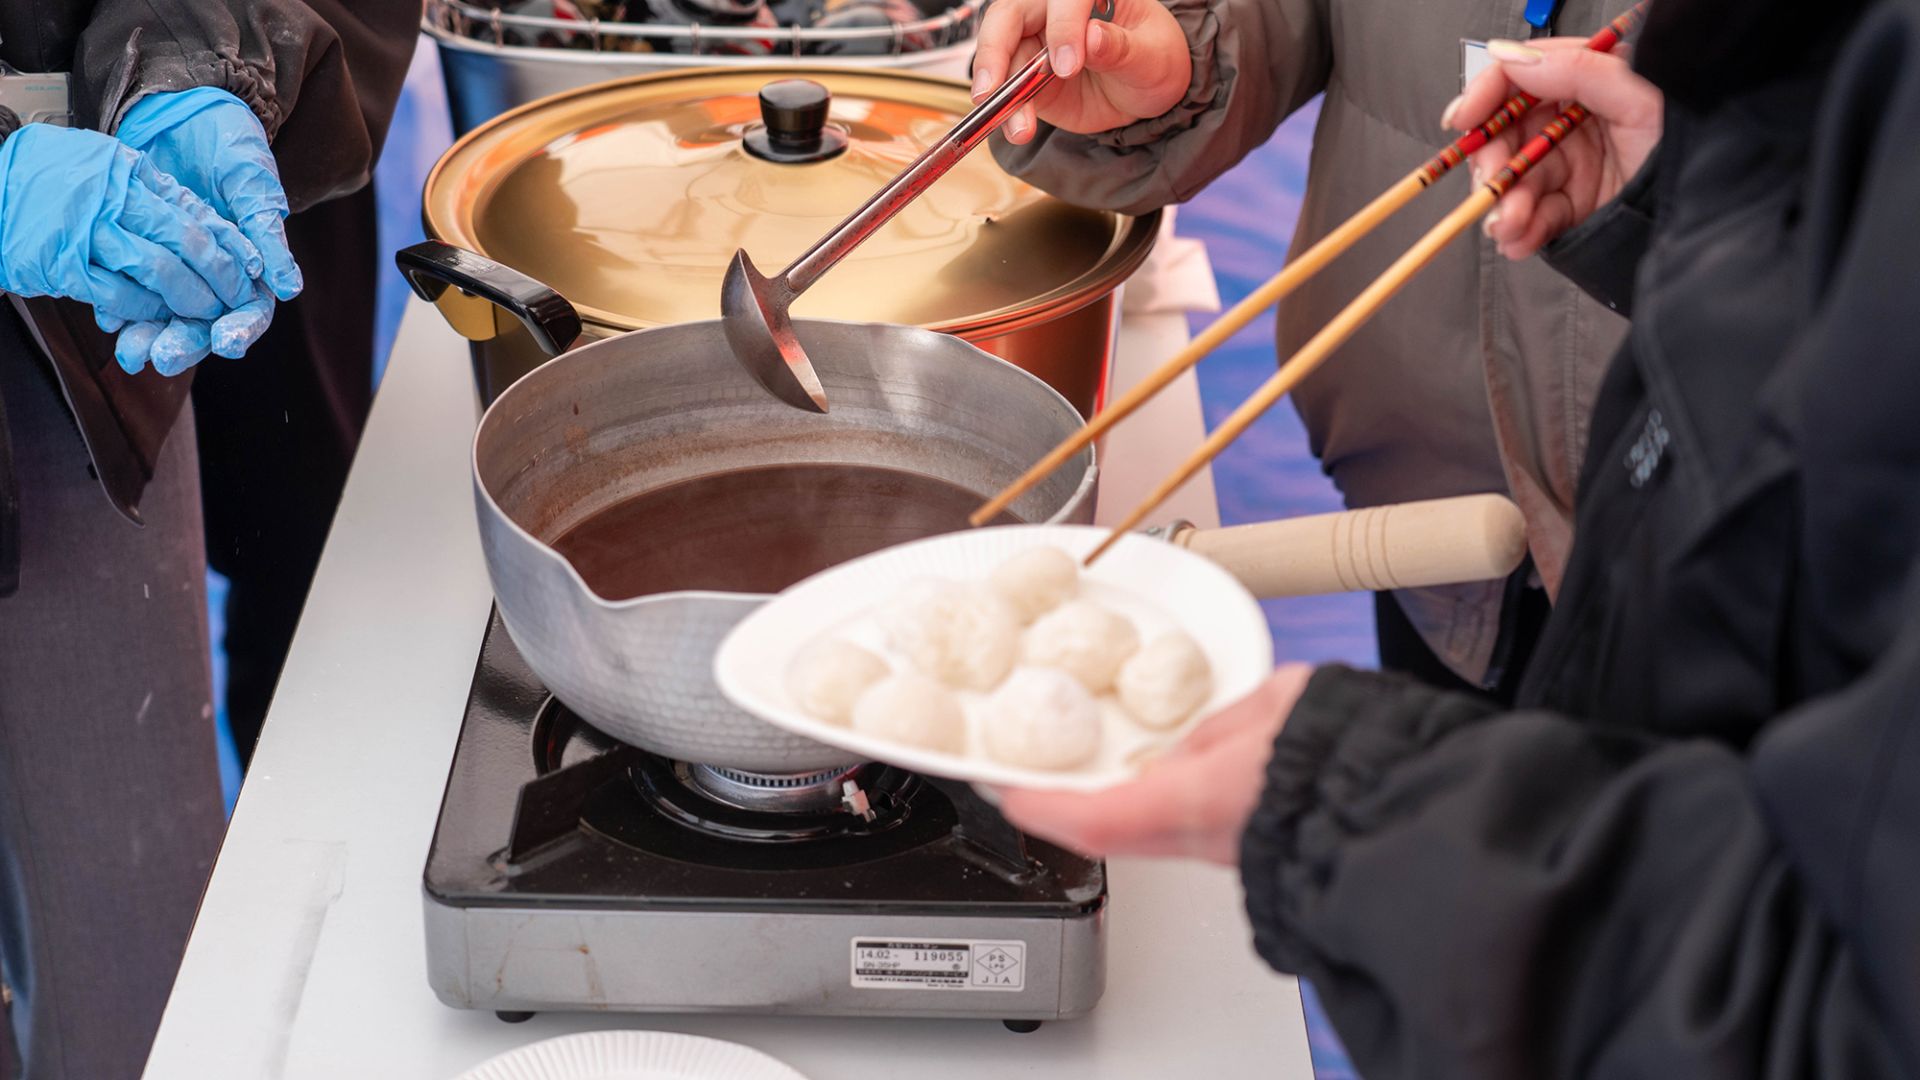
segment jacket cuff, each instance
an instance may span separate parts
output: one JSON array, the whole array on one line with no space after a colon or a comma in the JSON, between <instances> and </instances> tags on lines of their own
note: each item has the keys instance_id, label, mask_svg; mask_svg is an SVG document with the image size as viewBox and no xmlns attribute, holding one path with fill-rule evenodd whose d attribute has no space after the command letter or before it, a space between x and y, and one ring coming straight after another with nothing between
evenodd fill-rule
<instances>
[{"instance_id":1,"label":"jacket cuff","mask_svg":"<svg viewBox=\"0 0 1920 1080\"><path fill-rule=\"evenodd\" d=\"M1166 5L1180 25L1188 42L1191 64L1190 84L1183 98L1165 113L1087 137L1095 144L1123 151L1159 143L1170 135L1195 128L1209 111L1225 106L1236 73L1232 67L1222 65L1217 48L1222 28L1220 10L1223 0L1172 0Z\"/></svg>"},{"instance_id":2,"label":"jacket cuff","mask_svg":"<svg viewBox=\"0 0 1920 1080\"><path fill-rule=\"evenodd\" d=\"M1658 210L1654 179L1661 154L1658 146L1618 195L1544 249L1543 258L1553 268L1598 301L1622 315L1631 317L1638 266L1649 247Z\"/></svg>"},{"instance_id":3,"label":"jacket cuff","mask_svg":"<svg viewBox=\"0 0 1920 1080\"><path fill-rule=\"evenodd\" d=\"M181 91L205 86L226 90L241 100L256 115L271 142L284 118L277 99L272 70L239 57L206 50L187 51L172 41L156 41L149 45L143 43L143 34L137 30L102 81L106 88L98 104L98 130L112 134L135 102L151 94Z\"/></svg>"},{"instance_id":4,"label":"jacket cuff","mask_svg":"<svg viewBox=\"0 0 1920 1080\"><path fill-rule=\"evenodd\" d=\"M1309 958L1294 931L1306 909L1325 893L1350 826L1349 810L1376 793L1392 770L1453 731L1498 712L1493 701L1437 689L1404 676L1327 665L1315 672L1275 741L1262 796L1241 838L1240 864L1256 951L1275 969L1298 974Z\"/></svg>"}]
</instances>

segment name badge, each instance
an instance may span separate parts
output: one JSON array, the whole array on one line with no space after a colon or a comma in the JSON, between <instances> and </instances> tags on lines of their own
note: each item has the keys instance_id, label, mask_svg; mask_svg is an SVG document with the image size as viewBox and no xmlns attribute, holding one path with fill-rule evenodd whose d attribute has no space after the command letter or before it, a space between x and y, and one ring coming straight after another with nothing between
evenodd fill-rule
<instances>
[{"instance_id":1,"label":"name badge","mask_svg":"<svg viewBox=\"0 0 1920 1080\"><path fill-rule=\"evenodd\" d=\"M1461 86L1463 91L1481 72L1494 65L1488 51L1486 42L1467 39L1461 39Z\"/></svg>"},{"instance_id":2,"label":"name badge","mask_svg":"<svg viewBox=\"0 0 1920 1080\"><path fill-rule=\"evenodd\" d=\"M68 75L64 73L33 74L0 69L0 104L12 109L24 124L38 122L67 126L71 124L71 112Z\"/></svg>"}]
</instances>

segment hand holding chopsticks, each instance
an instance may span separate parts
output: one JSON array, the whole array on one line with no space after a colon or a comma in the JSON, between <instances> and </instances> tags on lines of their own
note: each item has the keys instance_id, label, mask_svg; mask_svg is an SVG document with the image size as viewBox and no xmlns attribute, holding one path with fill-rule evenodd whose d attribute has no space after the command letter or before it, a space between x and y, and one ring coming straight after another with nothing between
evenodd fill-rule
<instances>
[{"instance_id":1,"label":"hand holding chopsticks","mask_svg":"<svg viewBox=\"0 0 1920 1080\"><path fill-rule=\"evenodd\" d=\"M1013 502L1132 413L1273 304L1277 303L1426 189L1513 127L1539 100L1522 91L1509 97L1482 123L1465 133L1288 263L1284 269L1201 332L1187 346L1093 418L1085 428L1061 444L970 516L970 523L979 526L1003 513ZM1633 30L1645 11L1644 0L1589 39L1584 47L1604 54ZM1179 485L1161 491L1134 519L1135 523ZM1444 239L1412 268L1417 272L1444 244ZM1368 310L1339 338L1342 342L1371 314ZM1275 399L1298 381L1297 377L1275 393ZM1186 474L1187 478L1205 464L1205 459ZM1381 300L1399 288L1396 284Z\"/></svg>"},{"instance_id":2,"label":"hand holding chopsticks","mask_svg":"<svg viewBox=\"0 0 1920 1080\"><path fill-rule=\"evenodd\" d=\"M1584 52L1567 39L1542 39L1531 43L1495 42L1489 47L1499 65L1467 88L1457 112L1469 117L1481 114L1516 84L1551 101L1579 100L1596 114L1596 121L1585 125L1508 193L1487 220L1487 233L1505 259L1524 259L1618 194L1639 170L1661 139L1664 101L1658 88L1630 74L1624 58ZM1468 159L1478 174L1492 175L1547 116L1537 113L1502 134Z\"/></svg>"}]
</instances>

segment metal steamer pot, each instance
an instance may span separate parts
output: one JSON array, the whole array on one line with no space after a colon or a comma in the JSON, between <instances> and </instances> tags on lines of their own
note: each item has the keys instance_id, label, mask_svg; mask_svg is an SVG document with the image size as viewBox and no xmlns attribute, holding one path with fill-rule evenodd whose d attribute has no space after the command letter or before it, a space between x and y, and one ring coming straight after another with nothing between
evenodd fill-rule
<instances>
[{"instance_id":1,"label":"metal steamer pot","mask_svg":"<svg viewBox=\"0 0 1920 1080\"><path fill-rule=\"evenodd\" d=\"M451 324L471 341L482 398L489 401L572 339L545 339L523 328L526 303L555 289L579 312L581 340L719 316L722 277L735 250L743 249L762 267L780 267L805 250L951 128L972 106L966 86L958 81L900 72L799 66L776 70L696 70L608 82L549 97L494 118L455 143L425 183L424 215L430 242L402 254L413 280L459 284L460 289L428 288ZM1117 327L1117 289L1146 259L1158 231L1159 213L1136 217L1069 206L1004 173L987 153L975 151L811 288L795 305L796 317L899 323L952 333L1041 377L1088 417L1104 398ZM819 89L763 94L771 81L802 79Z\"/></svg>"},{"instance_id":2,"label":"metal steamer pot","mask_svg":"<svg viewBox=\"0 0 1920 1080\"><path fill-rule=\"evenodd\" d=\"M903 326L803 320L796 326L834 405L829 415L797 410L771 397L734 361L717 320L639 331L585 346L539 368L507 389L483 415L474 443L473 468L481 539L501 618L531 667L558 699L603 732L671 759L761 773L794 774L836 768L859 760L842 751L786 733L732 707L711 680L712 654L727 630L767 598L727 592L676 592L612 602L595 594L550 543L588 516L633 496L689 478L742 468L805 462L873 465L916 472L978 492L996 491L1082 423L1076 409L1039 380L951 336ZM1089 449L1012 507L1022 520L1086 522L1093 516L1094 459Z\"/></svg>"},{"instance_id":3,"label":"metal steamer pot","mask_svg":"<svg viewBox=\"0 0 1920 1080\"><path fill-rule=\"evenodd\" d=\"M704 25L690 20L679 24L567 19L503 12L499 5L458 0L427 0L421 29L436 43L456 135L463 134L502 112L558 92L626 76L710 66L741 68L807 64L853 68L896 69L959 78L969 75L981 5L973 0L961 0L927 17L883 27L796 25L770 32L765 26ZM927 11L942 8L942 4L918 4Z\"/></svg>"}]
</instances>

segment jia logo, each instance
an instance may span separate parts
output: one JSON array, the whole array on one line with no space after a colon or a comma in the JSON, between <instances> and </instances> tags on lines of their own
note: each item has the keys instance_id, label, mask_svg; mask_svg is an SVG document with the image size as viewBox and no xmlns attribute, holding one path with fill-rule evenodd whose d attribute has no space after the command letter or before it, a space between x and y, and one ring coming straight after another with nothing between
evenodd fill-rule
<instances>
[{"instance_id":1,"label":"jia logo","mask_svg":"<svg viewBox=\"0 0 1920 1080\"><path fill-rule=\"evenodd\" d=\"M993 945L977 952L974 958L971 982L974 986L1007 989L1019 989L1023 984L1024 943L1007 943Z\"/></svg>"}]
</instances>

